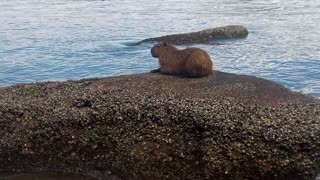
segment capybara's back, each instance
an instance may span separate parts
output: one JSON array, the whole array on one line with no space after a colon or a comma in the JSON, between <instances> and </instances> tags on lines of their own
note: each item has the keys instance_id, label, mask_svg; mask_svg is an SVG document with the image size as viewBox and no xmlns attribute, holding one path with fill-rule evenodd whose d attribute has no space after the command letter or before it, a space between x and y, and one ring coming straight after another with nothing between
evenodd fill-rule
<instances>
[{"instance_id":1,"label":"capybara's back","mask_svg":"<svg viewBox=\"0 0 320 180\"><path fill-rule=\"evenodd\" d=\"M179 75L185 77L200 77L207 76L212 74L213 64L207 52L199 48L189 48L182 50L177 49L177 48L170 44L165 43L161 43L156 45L151 49L151 53L153 57L158 57L159 59L160 68L150 72L157 72L159 71L164 74L175 75Z\"/></svg>"},{"instance_id":2,"label":"capybara's back","mask_svg":"<svg viewBox=\"0 0 320 180\"><path fill-rule=\"evenodd\" d=\"M187 48L189 49L182 50L182 53L190 54L185 58L184 66L184 70L185 76L190 77L200 77L207 76L211 74L212 74L213 66L211 59L207 52L199 48Z\"/></svg>"}]
</instances>

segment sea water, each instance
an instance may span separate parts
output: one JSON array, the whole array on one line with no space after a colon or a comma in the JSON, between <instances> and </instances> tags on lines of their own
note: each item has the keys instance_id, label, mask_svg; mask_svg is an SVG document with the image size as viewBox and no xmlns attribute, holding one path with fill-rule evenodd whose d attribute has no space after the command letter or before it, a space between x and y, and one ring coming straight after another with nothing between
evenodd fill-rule
<instances>
[{"instance_id":1,"label":"sea water","mask_svg":"<svg viewBox=\"0 0 320 180\"><path fill-rule=\"evenodd\" d=\"M293 0L289 1L277 0L169 0L160 1L134 0L5 0L0 0L0 87L21 83L44 81L50 81L75 80L84 78L103 77L147 72L158 67L158 61L150 56L150 49L153 44L144 44L132 47L133 43L146 38L171 34L192 32L215 27L230 25L245 25L249 30L249 36L243 39L225 40L207 44L197 44L178 47L183 48L193 46L202 48L208 51L214 62L215 69L227 72L252 75L275 81L293 90L320 97L320 0Z\"/></svg>"}]
</instances>

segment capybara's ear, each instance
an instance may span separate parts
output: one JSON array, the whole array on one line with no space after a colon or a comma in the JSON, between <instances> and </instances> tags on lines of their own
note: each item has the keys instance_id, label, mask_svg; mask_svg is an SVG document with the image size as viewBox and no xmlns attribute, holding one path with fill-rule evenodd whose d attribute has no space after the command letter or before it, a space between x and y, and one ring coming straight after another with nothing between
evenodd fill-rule
<instances>
[{"instance_id":1,"label":"capybara's ear","mask_svg":"<svg viewBox=\"0 0 320 180\"><path fill-rule=\"evenodd\" d=\"M167 46L167 43L165 42L163 43L164 47Z\"/></svg>"}]
</instances>

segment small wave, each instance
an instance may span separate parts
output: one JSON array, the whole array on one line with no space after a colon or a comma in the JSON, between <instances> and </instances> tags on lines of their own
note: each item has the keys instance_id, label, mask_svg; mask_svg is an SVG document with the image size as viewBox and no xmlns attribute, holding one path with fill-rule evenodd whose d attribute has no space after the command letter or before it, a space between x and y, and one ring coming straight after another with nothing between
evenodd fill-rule
<instances>
[{"instance_id":1,"label":"small wave","mask_svg":"<svg viewBox=\"0 0 320 180\"><path fill-rule=\"evenodd\" d=\"M130 47L134 46L139 45L138 41L130 40L117 40L113 41L107 41L105 47L106 48L121 48Z\"/></svg>"},{"instance_id":2,"label":"small wave","mask_svg":"<svg viewBox=\"0 0 320 180\"><path fill-rule=\"evenodd\" d=\"M108 48L106 49L112 48L110 49L116 48L120 48L127 47L127 46L124 41L109 41L105 42L106 44L104 46L104 48Z\"/></svg>"},{"instance_id":3,"label":"small wave","mask_svg":"<svg viewBox=\"0 0 320 180\"><path fill-rule=\"evenodd\" d=\"M135 46L140 44L136 41L125 41L127 42L122 42L123 45L130 46Z\"/></svg>"}]
</instances>

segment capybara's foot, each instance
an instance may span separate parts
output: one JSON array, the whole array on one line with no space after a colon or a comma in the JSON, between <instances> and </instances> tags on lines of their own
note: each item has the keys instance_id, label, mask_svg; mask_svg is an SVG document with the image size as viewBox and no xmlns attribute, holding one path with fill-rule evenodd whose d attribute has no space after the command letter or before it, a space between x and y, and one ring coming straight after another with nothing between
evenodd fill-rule
<instances>
[{"instance_id":1,"label":"capybara's foot","mask_svg":"<svg viewBox=\"0 0 320 180\"><path fill-rule=\"evenodd\" d=\"M161 72L160 69L160 68L152 70L151 69L150 73L157 73Z\"/></svg>"},{"instance_id":2,"label":"capybara's foot","mask_svg":"<svg viewBox=\"0 0 320 180\"><path fill-rule=\"evenodd\" d=\"M188 78L189 77L188 73L184 72L180 74L179 73L179 77L184 78Z\"/></svg>"}]
</instances>

